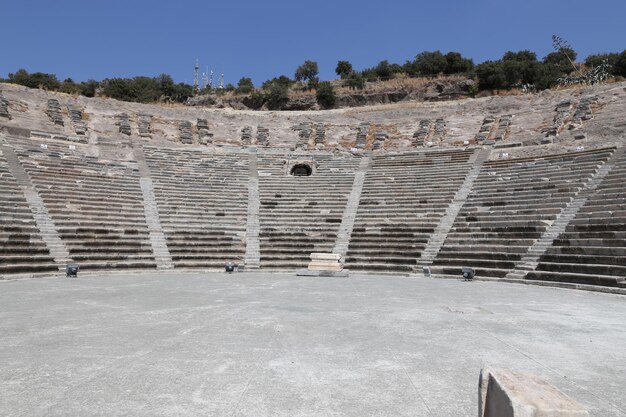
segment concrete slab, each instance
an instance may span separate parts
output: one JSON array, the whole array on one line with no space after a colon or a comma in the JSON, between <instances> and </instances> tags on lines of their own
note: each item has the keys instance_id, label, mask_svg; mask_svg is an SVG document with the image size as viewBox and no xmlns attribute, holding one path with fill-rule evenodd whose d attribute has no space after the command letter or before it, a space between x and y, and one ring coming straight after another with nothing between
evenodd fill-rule
<instances>
[{"instance_id":1,"label":"concrete slab","mask_svg":"<svg viewBox=\"0 0 626 417\"><path fill-rule=\"evenodd\" d=\"M586 407L594 417L617 417L626 414L626 325L626 297L616 295L500 283L354 275L347 279L256 273L209 273L187 274L177 272L134 275L84 276L77 279L55 278L0 282L0 416L132 415L137 416L209 415L214 416L477 416L476 382L481 368L487 366L534 373Z\"/></svg>"}]
</instances>

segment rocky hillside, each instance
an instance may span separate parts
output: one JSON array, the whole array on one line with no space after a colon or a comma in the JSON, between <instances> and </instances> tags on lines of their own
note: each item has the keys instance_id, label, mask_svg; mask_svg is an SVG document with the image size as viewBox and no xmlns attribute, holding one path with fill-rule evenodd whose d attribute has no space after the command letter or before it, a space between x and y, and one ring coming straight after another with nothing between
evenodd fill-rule
<instances>
[{"instance_id":1,"label":"rocky hillside","mask_svg":"<svg viewBox=\"0 0 626 417\"><path fill-rule=\"evenodd\" d=\"M350 90L339 88L336 97L335 108L345 108L414 101L436 101L460 99L473 95L473 87L477 85L473 79L443 78L414 83L384 83L360 90ZM187 105L197 107L222 108L231 108L237 110L268 110L267 103L251 99L250 95L238 95L230 93L218 95L214 93L205 95L199 95L188 99ZM292 111L320 110L315 93L310 91L292 91L287 102L281 106L279 110Z\"/></svg>"}]
</instances>

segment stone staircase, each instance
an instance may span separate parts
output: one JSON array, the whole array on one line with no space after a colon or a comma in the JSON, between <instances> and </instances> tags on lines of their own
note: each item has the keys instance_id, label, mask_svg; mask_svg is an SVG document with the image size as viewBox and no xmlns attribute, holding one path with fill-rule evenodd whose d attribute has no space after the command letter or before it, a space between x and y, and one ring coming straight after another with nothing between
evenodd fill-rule
<instances>
[{"instance_id":1,"label":"stone staircase","mask_svg":"<svg viewBox=\"0 0 626 417\"><path fill-rule=\"evenodd\" d=\"M260 254L259 231L260 229L259 214L260 203L257 156L256 152L249 154L249 172L248 195L248 208L246 230L246 241L245 264L246 269L258 269L260 266Z\"/></svg>"},{"instance_id":2,"label":"stone staircase","mask_svg":"<svg viewBox=\"0 0 626 417\"><path fill-rule=\"evenodd\" d=\"M165 236L161 227L157 205L154 192L154 186L151 178L142 177L139 179L144 201L144 210L147 226L148 224L150 241L152 248L157 269L173 269L172 259L168 249Z\"/></svg>"},{"instance_id":3,"label":"stone staircase","mask_svg":"<svg viewBox=\"0 0 626 417\"><path fill-rule=\"evenodd\" d=\"M333 253L338 254L343 258L344 258L347 252L360 200L366 173L371 163L371 156L366 156L360 160L358 169L355 175L352 188L342 219L333 250Z\"/></svg>"},{"instance_id":4,"label":"stone staircase","mask_svg":"<svg viewBox=\"0 0 626 417\"><path fill-rule=\"evenodd\" d=\"M165 236L160 223L159 214L154 191L154 187L141 145L134 146L134 154L138 164L140 176L140 182L144 203L144 214L149 230L150 241L157 268L158 269L171 269L174 267Z\"/></svg>"},{"instance_id":5,"label":"stone staircase","mask_svg":"<svg viewBox=\"0 0 626 417\"><path fill-rule=\"evenodd\" d=\"M475 156L472 162L472 167L448 208L434 232L431 236L426 247L417 262L418 269L430 266L433 262L443 245L448 233L451 229L460 210L471 191L473 183L478 177L481 168L484 161L488 159L491 153L490 149L481 149Z\"/></svg>"},{"instance_id":6,"label":"stone staircase","mask_svg":"<svg viewBox=\"0 0 626 417\"><path fill-rule=\"evenodd\" d=\"M624 152L626 148L618 148L611 156L597 171L589 180L584 188L576 195L559 216L537 241L531 246L526 254L505 277L507 279L524 279L529 272L535 270L539 263L541 257L553 243L554 239L558 238L560 234L564 233L568 225L576 216L579 211L585 204L588 197L592 194L614 167L614 163Z\"/></svg>"},{"instance_id":7,"label":"stone staircase","mask_svg":"<svg viewBox=\"0 0 626 417\"><path fill-rule=\"evenodd\" d=\"M53 221L50 216L44 202L32 184L29 176L20 163L18 158L13 148L4 144L1 147L8 166L13 175L22 189L26 200L29 206L41 235L41 237L55 262L59 265L59 270L64 270L66 264L71 261L69 251L61 239Z\"/></svg>"}]
</instances>

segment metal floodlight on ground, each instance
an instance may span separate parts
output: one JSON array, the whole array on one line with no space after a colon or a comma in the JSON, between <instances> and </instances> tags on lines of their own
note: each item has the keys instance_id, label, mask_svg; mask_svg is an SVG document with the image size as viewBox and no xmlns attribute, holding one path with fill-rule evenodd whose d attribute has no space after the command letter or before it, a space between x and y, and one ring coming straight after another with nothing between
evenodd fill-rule
<instances>
[{"instance_id":1,"label":"metal floodlight on ground","mask_svg":"<svg viewBox=\"0 0 626 417\"><path fill-rule=\"evenodd\" d=\"M77 276L79 269L79 265L76 263L71 263L66 265L66 277L77 277Z\"/></svg>"},{"instance_id":2,"label":"metal floodlight on ground","mask_svg":"<svg viewBox=\"0 0 626 417\"><path fill-rule=\"evenodd\" d=\"M467 267L463 267L462 270L462 274L465 281L472 281L475 275L475 272L473 268Z\"/></svg>"},{"instance_id":3,"label":"metal floodlight on ground","mask_svg":"<svg viewBox=\"0 0 626 417\"><path fill-rule=\"evenodd\" d=\"M233 273L235 269L236 265L232 262L227 262L225 265L225 271L228 273Z\"/></svg>"}]
</instances>

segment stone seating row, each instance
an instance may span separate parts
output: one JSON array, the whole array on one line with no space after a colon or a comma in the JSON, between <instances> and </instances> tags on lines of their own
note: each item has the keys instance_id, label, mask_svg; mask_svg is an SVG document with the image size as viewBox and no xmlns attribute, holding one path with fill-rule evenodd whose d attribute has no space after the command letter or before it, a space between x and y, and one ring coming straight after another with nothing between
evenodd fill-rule
<instances>
[{"instance_id":1,"label":"stone seating row","mask_svg":"<svg viewBox=\"0 0 626 417\"><path fill-rule=\"evenodd\" d=\"M470 169L469 159L473 152L461 150L374 157L371 167L366 175L346 257L346 267L351 270L412 272L435 229Z\"/></svg>"},{"instance_id":2,"label":"stone seating row","mask_svg":"<svg viewBox=\"0 0 626 417\"><path fill-rule=\"evenodd\" d=\"M568 225L565 231L558 236L540 259L538 267L526 275L527 279L532 279L618 287L626 287L626 204L626 186L623 181L626 176L626 156L622 156L615 161L615 166L608 174Z\"/></svg>"},{"instance_id":3,"label":"stone seating row","mask_svg":"<svg viewBox=\"0 0 626 417\"><path fill-rule=\"evenodd\" d=\"M10 171L5 157L0 152L0 278L10 274L20 273L51 272L57 271L58 267L54 262L47 247L41 237L40 231L37 227L31 211L22 191L13 175Z\"/></svg>"},{"instance_id":4,"label":"stone seating row","mask_svg":"<svg viewBox=\"0 0 626 417\"><path fill-rule=\"evenodd\" d=\"M307 267L312 252L332 252L347 201L353 185L354 175L360 161L357 157L332 158L328 156L316 155L309 162L314 170L313 176L291 176L282 157L260 156L258 162L260 206L259 211L260 233L260 268L276 269L285 268L294 269Z\"/></svg>"},{"instance_id":5,"label":"stone seating row","mask_svg":"<svg viewBox=\"0 0 626 417\"><path fill-rule=\"evenodd\" d=\"M226 262L231 261L237 264L243 264L245 250L245 237L248 200L247 195L248 180L247 155L216 155L195 151L182 151L178 149L157 148L146 146L144 151L154 185L154 192L159 212L160 222L175 268L222 268Z\"/></svg>"},{"instance_id":6,"label":"stone seating row","mask_svg":"<svg viewBox=\"0 0 626 417\"><path fill-rule=\"evenodd\" d=\"M23 166L44 202L60 236L68 250L72 261L80 262L81 270L121 268L143 269L156 267L153 256L143 209L143 199L136 164L114 163L85 155L81 147L71 151L53 152L49 143L48 149L42 151L37 141L24 142L14 140L13 144Z\"/></svg>"},{"instance_id":7,"label":"stone seating row","mask_svg":"<svg viewBox=\"0 0 626 417\"><path fill-rule=\"evenodd\" d=\"M485 162L470 194L458 214L433 264L433 271L448 274L459 275L462 266L474 267L478 276L504 277L528 251L530 247L546 230L600 166L611 154L612 150L599 150L594 152L586 152L558 155L542 160L527 161L521 160Z\"/></svg>"}]
</instances>

